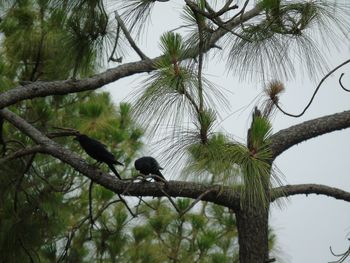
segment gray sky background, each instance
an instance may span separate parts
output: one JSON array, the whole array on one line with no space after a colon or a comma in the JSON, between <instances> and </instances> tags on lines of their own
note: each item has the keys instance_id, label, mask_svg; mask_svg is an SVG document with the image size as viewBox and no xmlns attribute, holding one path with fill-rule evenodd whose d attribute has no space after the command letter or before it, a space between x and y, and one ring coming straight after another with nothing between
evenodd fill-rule
<instances>
[{"instance_id":1,"label":"gray sky background","mask_svg":"<svg viewBox=\"0 0 350 263\"><path fill-rule=\"evenodd\" d=\"M331 245L335 253L342 252L349 248L350 243L347 239L350 235L350 204L328 197L312 195L307 196L303 195L290 198L283 209L274 206L271 210L270 224L277 235L278 254L283 258L283 262L296 263L313 262L317 263L335 260L328 249ZM310 183L323 184L350 191L350 128L322 136L300 144L290 149L277 158L276 163L282 174L285 184L295 184ZM277 113L273 123L273 132L310 119L350 109L350 94L341 90L338 83L339 73L346 72L342 82L350 89L350 65L338 71L323 84L313 104L302 118L293 118ZM216 59L211 61L205 71L209 79L220 87L231 91L227 93L231 106L230 112L234 112L247 105L262 91L263 83L257 81L243 82L234 77L232 73L225 70L225 64ZM179 22L178 14L181 9L182 1L176 1L168 3L157 3L153 11L151 22L148 27L148 33L139 41L139 45L148 56L152 57L160 55L159 46L159 36L164 32L177 26ZM292 113L299 113L304 108L321 78L312 80L305 74L298 72L296 79L285 83L286 91L281 97L281 102L285 110ZM233 114L222 122L220 129L229 133L241 141L245 141L245 136L249 123L249 117L253 108L253 104L245 109ZM109 85L105 89L110 91L115 102L126 101L127 96L136 88L138 83L143 79L142 74L121 80ZM350 48L348 40L344 40L344 45L337 50L330 50L330 69L350 58ZM130 55L124 58L123 62L138 60L136 56L130 51ZM166 178L170 171L165 170ZM222 117L229 116L225 112ZM151 154L146 150L145 154Z\"/></svg>"}]
</instances>

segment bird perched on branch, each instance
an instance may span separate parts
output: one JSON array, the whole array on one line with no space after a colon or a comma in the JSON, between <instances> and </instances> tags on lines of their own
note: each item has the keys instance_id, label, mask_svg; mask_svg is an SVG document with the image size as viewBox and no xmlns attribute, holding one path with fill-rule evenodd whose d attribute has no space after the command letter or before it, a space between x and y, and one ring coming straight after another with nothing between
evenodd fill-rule
<instances>
[{"instance_id":1,"label":"bird perched on branch","mask_svg":"<svg viewBox=\"0 0 350 263\"><path fill-rule=\"evenodd\" d=\"M159 177L154 177L154 180L160 182L158 181L163 181L159 178L165 179L161 172L159 171L163 169L159 164L154 158L149 156L145 156L138 159L134 162L135 169L140 173L144 175L148 175L153 174L151 175L156 175Z\"/></svg>"},{"instance_id":2,"label":"bird perched on branch","mask_svg":"<svg viewBox=\"0 0 350 263\"><path fill-rule=\"evenodd\" d=\"M88 155L94 159L99 163L104 163L108 165L108 166L119 179L121 180L121 178L119 174L116 170L114 166L115 165L123 165L123 164L116 160L113 154L106 149L106 145L102 144L102 143L83 134L78 134L74 140L77 140L82 148L83 148Z\"/></svg>"}]
</instances>

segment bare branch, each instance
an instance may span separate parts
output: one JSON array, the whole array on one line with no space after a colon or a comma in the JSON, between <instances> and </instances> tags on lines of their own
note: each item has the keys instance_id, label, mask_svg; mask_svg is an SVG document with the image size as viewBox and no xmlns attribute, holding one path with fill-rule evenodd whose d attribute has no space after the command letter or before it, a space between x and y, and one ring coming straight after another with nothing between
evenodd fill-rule
<instances>
[{"instance_id":1,"label":"bare branch","mask_svg":"<svg viewBox=\"0 0 350 263\"><path fill-rule=\"evenodd\" d=\"M334 253L331 247L329 248L332 255L339 258L338 260L329 262L330 263L341 263L345 261L345 259L349 257L350 255L350 246L345 252L338 254ZM350 239L349 240L350 242Z\"/></svg>"},{"instance_id":2,"label":"bare branch","mask_svg":"<svg viewBox=\"0 0 350 263\"><path fill-rule=\"evenodd\" d=\"M339 130L345 129L350 127L350 110L343 112L321 117L301 123L279 131L270 137L270 146L272 153L272 160L289 148L297 144L312 138L328 133Z\"/></svg>"},{"instance_id":3,"label":"bare branch","mask_svg":"<svg viewBox=\"0 0 350 263\"><path fill-rule=\"evenodd\" d=\"M281 108L277 102L278 101L273 101L276 107L282 112L286 115L290 116L291 117L301 117L311 105L316 95L324 81L332 74L337 70L343 66L350 62L350 59L349 59L339 65L325 75L321 80L315 90L309 102L304 109L300 114L291 114L285 111ZM341 86L345 91L349 91L350 93L350 90L345 89L342 84L341 81L341 80L342 75L339 80L339 82Z\"/></svg>"},{"instance_id":4,"label":"bare branch","mask_svg":"<svg viewBox=\"0 0 350 263\"><path fill-rule=\"evenodd\" d=\"M344 74L343 72L339 78L339 83L342 89L347 92L350 92L350 89L346 89L342 82L342 78L344 75Z\"/></svg>"},{"instance_id":5,"label":"bare branch","mask_svg":"<svg viewBox=\"0 0 350 263\"><path fill-rule=\"evenodd\" d=\"M94 222L93 215L92 198L93 181L91 179L89 186L89 212L90 226L89 230L90 236L90 240L92 237L92 233L93 227L95 223Z\"/></svg>"},{"instance_id":6,"label":"bare branch","mask_svg":"<svg viewBox=\"0 0 350 263\"><path fill-rule=\"evenodd\" d=\"M114 11L115 17L118 23L118 26L120 26L124 34L128 41L131 46L139 56L142 60L149 60L149 59L141 50L136 44L129 32L124 23L120 17L117 11Z\"/></svg>"},{"instance_id":7,"label":"bare branch","mask_svg":"<svg viewBox=\"0 0 350 263\"><path fill-rule=\"evenodd\" d=\"M117 28L116 36L113 48L111 52L111 55L109 57L108 62L110 61L117 62L115 61L116 59L114 57L115 52L118 45L118 42L120 34L120 26L118 23ZM123 60L119 61L121 62ZM119 58L121 59L123 58Z\"/></svg>"},{"instance_id":8,"label":"bare branch","mask_svg":"<svg viewBox=\"0 0 350 263\"><path fill-rule=\"evenodd\" d=\"M311 194L323 195L327 196L332 197L339 200L343 200L347 202L350 202L350 193L337 188L332 187L324 185L316 184L301 184L297 185L288 185L279 187L272 189L272 193L273 199L270 201L272 202L279 198L302 194L308 195Z\"/></svg>"},{"instance_id":9,"label":"bare branch","mask_svg":"<svg viewBox=\"0 0 350 263\"><path fill-rule=\"evenodd\" d=\"M209 189L196 198L197 199L193 201L190 206L180 213L179 217L181 217L194 207L204 196L213 191L214 191L214 187L213 189Z\"/></svg>"},{"instance_id":10,"label":"bare branch","mask_svg":"<svg viewBox=\"0 0 350 263\"><path fill-rule=\"evenodd\" d=\"M225 30L230 33L248 42L251 42L251 40L233 31L232 29L225 25L225 24L219 17L219 13L215 13L212 9L211 10L209 6L206 2L206 6L207 10L209 8L210 13L204 11L199 8L198 5L193 2L189 0L185 0L186 4L191 8L194 13L197 13L202 15L210 20L216 25L220 28ZM234 9L238 7L234 6L226 10L225 11L225 12L231 9ZM225 10L220 10L223 11Z\"/></svg>"}]
</instances>

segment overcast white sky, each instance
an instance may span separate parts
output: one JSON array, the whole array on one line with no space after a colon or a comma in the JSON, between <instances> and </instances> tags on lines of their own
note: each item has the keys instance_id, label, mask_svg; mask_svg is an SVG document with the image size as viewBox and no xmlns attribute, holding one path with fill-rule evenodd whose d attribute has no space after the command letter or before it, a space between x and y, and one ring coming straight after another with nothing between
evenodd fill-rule
<instances>
[{"instance_id":1,"label":"overcast white sky","mask_svg":"<svg viewBox=\"0 0 350 263\"><path fill-rule=\"evenodd\" d=\"M317 263L335 260L328 249L330 245L335 252L344 252L350 244L347 239L350 235L350 204L328 197L309 195L308 197L298 196L290 198L283 210L274 206L271 210L271 217L270 224L277 235L279 254L285 262L296 263L313 262ZM350 128L322 136L300 144L290 149L277 158L276 164L283 174L286 184L316 183L328 185L350 191ZM311 107L302 118L294 119L280 113L276 115L273 126L275 132L306 120L350 109L350 94L341 90L337 81L341 72L345 72L344 81L345 86L350 89L350 66L348 65L337 72L325 82ZM231 106L231 112L235 112L243 106L247 106L261 91L262 83L256 82L241 82L230 73L225 70L225 63L215 60L204 72L210 75L209 79L232 93L227 93ZM148 56L152 57L160 55L158 40L162 33L176 26L179 20L178 14L182 1L172 1L168 3L157 3L153 12L152 20L149 26L147 41L140 45ZM317 84L318 80L309 80L306 74L298 74L296 79L286 83L286 91L281 98L281 103L286 110L293 113L298 113L305 107ZM244 110L239 112L226 119L222 124L222 128L237 138L244 140L248 125L248 121L253 105ZM111 92L115 103L125 101L127 96L133 91L142 77L140 75L121 80L109 85L106 89ZM330 69L350 58L350 48L348 40L344 40L344 44L339 51L331 50ZM132 61L138 58L131 53L124 61ZM165 174L170 171L165 170Z\"/></svg>"}]
</instances>

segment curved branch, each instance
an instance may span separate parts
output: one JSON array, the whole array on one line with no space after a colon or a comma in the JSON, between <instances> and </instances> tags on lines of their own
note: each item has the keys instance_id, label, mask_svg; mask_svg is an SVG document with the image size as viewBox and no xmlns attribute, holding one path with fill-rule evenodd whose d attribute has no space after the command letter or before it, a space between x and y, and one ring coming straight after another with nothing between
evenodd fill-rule
<instances>
[{"instance_id":1,"label":"curved branch","mask_svg":"<svg viewBox=\"0 0 350 263\"><path fill-rule=\"evenodd\" d=\"M309 102L304 109L300 114L292 114L285 111L281 108L277 102L273 100L274 105L283 113L288 116L293 117L301 117L311 105L316 95L324 81L332 74L337 70L343 66L350 62L350 59L349 59L339 65L325 75L321 80L315 90ZM345 89L341 82L341 77L342 77L344 73L340 76L339 82L342 88L346 91L350 91L350 90Z\"/></svg>"},{"instance_id":2,"label":"curved branch","mask_svg":"<svg viewBox=\"0 0 350 263\"><path fill-rule=\"evenodd\" d=\"M156 183L145 182L137 183L131 183L116 179L115 177L96 169L75 153L48 138L38 130L28 123L23 119L7 109L1 109L0 115L9 122L31 138L37 143L43 146L43 152L49 154L67 164L71 166L76 170L92 180L96 183L118 194L122 194L132 196L149 196L160 197L165 196L164 192L173 197L186 197L196 199L208 190L213 189L212 191L204 196L202 200L211 202L228 207L235 211L239 210L240 204L239 193L234 191L231 187L226 187L218 185L214 186L197 183L180 181L168 181L166 186L161 187Z\"/></svg>"},{"instance_id":3,"label":"curved branch","mask_svg":"<svg viewBox=\"0 0 350 263\"><path fill-rule=\"evenodd\" d=\"M140 73L150 72L156 69L154 66L161 57L157 57L152 59L142 60L135 62L126 63L91 77L80 80L68 80L44 82L34 82L24 86L19 86L0 94L0 109L16 103L23 100L54 95L65 95L71 93L79 92L98 89L105 85L116 81L125 77ZM262 10L260 6L258 6L243 14L240 18L234 19L226 25L226 28L233 29L241 23L250 19L258 15ZM216 42L227 33L227 30L220 28L213 32L206 42L203 45L203 53L207 52L212 48L216 48ZM198 55L198 51L195 47L192 52L188 52L188 56L183 59L187 59Z\"/></svg>"},{"instance_id":4,"label":"curved branch","mask_svg":"<svg viewBox=\"0 0 350 263\"><path fill-rule=\"evenodd\" d=\"M342 82L342 78L344 75L344 73L342 73L339 78L339 80L338 80L341 87L344 91L349 92L350 92L350 89L346 89Z\"/></svg>"},{"instance_id":5,"label":"curved branch","mask_svg":"<svg viewBox=\"0 0 350 263\"><path fill-rule=\"evenodd\" d=\"M289 148L297 144L307 140L324 134L343 129L350 127L350 110L322 117L307 121L297 125L292 126L286 129L281 130L271 136L270 140L271 140L270 148L272 152L272 160Z\"/></svg>"},{"instance_id":6,"label":"curved branch","mask_svg":"<svg viewBox=\"0 0 350 263\"><path fill-rule=\"evenodd\" d=\"M343 200L347 202L350 202L350 193L340 189L324 185L316 184L301 184L297 185L288 185L279 187L272 189L272 195L273 197L271 201L272 202L279 198L284 197L292 196L293 195L304 194L306 195L311 194L324 195L330 197L332 197L339 200Z\"/></svg>"}]
</instances>

